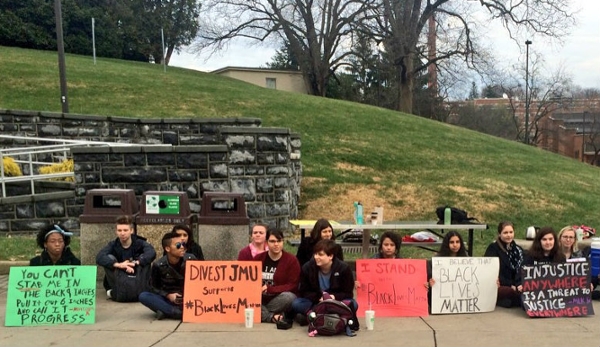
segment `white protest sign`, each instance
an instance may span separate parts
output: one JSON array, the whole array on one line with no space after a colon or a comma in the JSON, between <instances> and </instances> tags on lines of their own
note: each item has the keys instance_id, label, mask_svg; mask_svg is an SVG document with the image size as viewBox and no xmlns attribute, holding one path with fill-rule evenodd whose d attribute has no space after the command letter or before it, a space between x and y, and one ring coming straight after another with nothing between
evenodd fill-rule
<instances>
[{"instance_id":1,"label":"white protest sign","mask_svg":"<svg viewBox=\"0 0 600 347\"><path fill-rule=\"evenodd\" d=\"M432 277L435 283L431 289L431 314L454 314L488 312L495 310L498 287L497 282L499 270L499 259L495 257L432 257Z\"/></svg>"}]
</instances>

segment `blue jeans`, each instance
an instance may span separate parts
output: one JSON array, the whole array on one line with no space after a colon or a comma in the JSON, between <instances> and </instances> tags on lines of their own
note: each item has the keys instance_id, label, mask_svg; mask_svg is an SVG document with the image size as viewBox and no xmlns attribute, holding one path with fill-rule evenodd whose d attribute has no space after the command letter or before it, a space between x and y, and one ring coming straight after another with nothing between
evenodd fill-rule
<instances>
[{"instance_id":1,"label":"blue jeans","mask_svg":"<svg viewBox=\"0 0 600 347\"><path fill-rule=\"evenodd\" d=\"M139 300L142 304L150 309L155 312L160 310L166 315L171 318L181 319L182 315L182 311L180 307L170 302L167 298L151 292L142 292L139 296Z\"/></svg>"}]
</instances>

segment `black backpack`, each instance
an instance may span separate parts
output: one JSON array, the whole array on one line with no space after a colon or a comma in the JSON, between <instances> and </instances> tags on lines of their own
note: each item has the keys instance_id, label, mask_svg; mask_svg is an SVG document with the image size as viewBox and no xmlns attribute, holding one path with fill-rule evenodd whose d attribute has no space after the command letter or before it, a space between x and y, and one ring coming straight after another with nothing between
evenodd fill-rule
<instances>
[{"instance_id":1,"label":"black backpack","mask_svg":"<svg viewBox=\"0 0 600 347\"><path fill-rule=\"evenodd\" d=\"M340 301L332 299L326 299L321 301L317 304L308 312L307 317L309 322L308 331L311 336L316 335L330 336L344 333L349 336L355 336L354 331L359 330L359 323L355 313L348 305Z\"/></svg>"},{"instance_id":2,"label":"black backpack","mask_svg":"<svg viewBox=\"0 0 600 347\"><path fill-rule=\"evenodd\" d=\"M451 224L472 224L475 220L477 223L477 219L473 217L469 217L467 212L465 210L454 207L451 207L447 205L445 206L441 206L437 207L436 212L438 219L438 224L444 224L444 219L445 209L450 207L451 211Z\"/></svg>"},{"instance_id":3,"label":"black backpack","mask_svg":"<svg viewBox=\"0 0 600 347\"><path fill-rule=\"evenodd\" d=\"M111 296L115 302L136 302L140 293L146 291L150 290L151 265L142 266L136 265L134 274L130 274L125 271L119 269L115 269L115 282L111 292Z\"/></svg>"}]
</instances>

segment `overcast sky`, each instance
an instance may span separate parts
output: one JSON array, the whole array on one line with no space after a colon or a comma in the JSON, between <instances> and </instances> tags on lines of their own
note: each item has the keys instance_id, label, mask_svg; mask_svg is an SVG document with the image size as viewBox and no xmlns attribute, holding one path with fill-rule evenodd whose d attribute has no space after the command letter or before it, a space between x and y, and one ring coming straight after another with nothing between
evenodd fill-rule
<instances>
[{"instance_id":1,"label":"overcast sky","mask_svg":"<svg viewBox=\"0 0 600 347\"><path fill-rule=\"evenodd\" d=\"M574 8L582 9L577 16L578 26L571 30L571 35L565 38L563 46L540 39L534 39L530 49L539 53L544 57L546 68L554 71L561 63L565 68L567 73L571 74L575 84L585 88L591 87L600 88L600 26L596 18L600 12L600 0L571 0ZM275 54L276 47L260 47L241 41L230 43L228 50L213 54L208 60L206 55L197 56L186 52L172 56L170 65L205 71L212 71L227 66L260 67L271 61L271 57ZM514 42L510 41L505 33L501 28L491 31L490 39L496 49L496 56L505 58L507 60L518 60L522 53Z\"/></svg>"}]
</instances>

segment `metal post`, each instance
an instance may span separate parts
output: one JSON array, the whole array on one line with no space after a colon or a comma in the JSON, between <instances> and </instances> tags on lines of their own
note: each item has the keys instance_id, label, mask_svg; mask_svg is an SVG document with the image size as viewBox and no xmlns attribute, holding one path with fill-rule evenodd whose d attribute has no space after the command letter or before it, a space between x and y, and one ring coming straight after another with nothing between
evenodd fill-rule
<instances>
[{"instance_id":1,"label":"metal post","mask_svg":"<svg viewBox=\"0 0 600 347\"><path fill-rule=\"evenodd\" d=\"M526 81L525 88L526 86L525 95L525 144L529 144L529 95L528 91L529 87L529 71L528 67L529 53L529 45L532 44L532 41L528 40L525 41L526 47Z\"/></svg>"},{"instance_id":2,"label":"metal post","mask_svg":"<svg viewBox=\"0 0 600 347\"><path fill-rule=\"evenodd\" d=\"M92 35L93 53L93 60L95 66L96 64L96 55L95 38L95 18L92 17Z\"/></svg>"},{"instance_id":3,"label":"metal post","mask_svg":"<svg viewBox=\"0 0 600 347\"><path fill-rule=\"evenodd\" d=\"M62 112L65 113L69 113L68 99L67 94L67 88L66 71L65 62L64 43L63 38L62 17L61 0L55 0L55 14L58 58L60 83Z\"/></svg>"},{"instance_id":4,"label":"metal post","mask_svg":"<svg viewBox=\"0 0 600 347\"><path fill-rule=\"evenodd\" d=\"M585 150L585 131L586 115L587 111L584 111L583 114L582 133L582 137L581 154L581 161L584 162L585 162L584 156Z\"/></svg>"},{"instance_id":5,"label":"metal post","mask_svg":"<svg viewBox=\"0 0 600 347\"><path fill-rule=\"evenodd\" d=\"M162 47L162 59L164 70L165 73L166 71L166 57L165 52L164 35L164 31L161 27L161 31Z\"/></svg>"}]
</instances>

